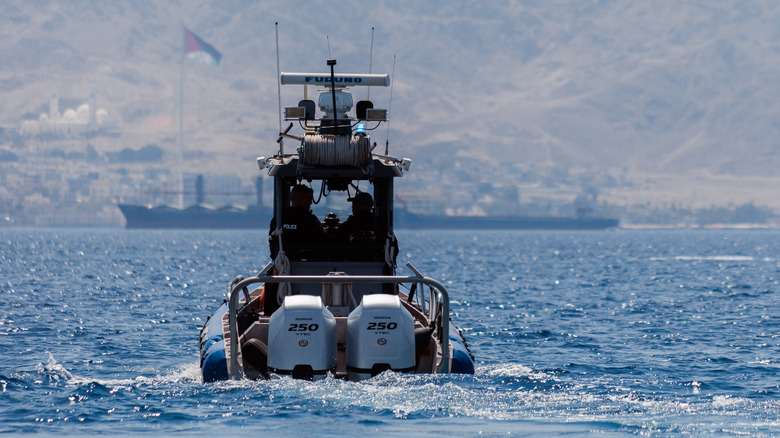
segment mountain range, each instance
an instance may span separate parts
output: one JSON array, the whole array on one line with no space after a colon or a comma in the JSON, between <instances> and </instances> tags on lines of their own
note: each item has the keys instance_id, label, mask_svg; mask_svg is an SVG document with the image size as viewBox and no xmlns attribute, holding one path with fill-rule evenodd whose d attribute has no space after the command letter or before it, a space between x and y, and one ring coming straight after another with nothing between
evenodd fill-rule
<instances>
[{"instance_id":1,"label":"mountain range","mask_svg":"<svg viewBox=\"0 0 780 438\"><path fill-rule=\"evenodd\" d=\"M192 0L77 1L15 0L0 3L0 51L0 124L11 125L44 111L52 95L72 100L95 95L97 104L110 114L121 136L90 141L104 151L155 144L177 155L180 83L183 77L184 146L192 171L218 170L256 175L255 156L275 154L279 125L276 38L281 71L327 72L326 59L337 59L336 72L392 73L393 87L369 91L376 107L390 108L391 125L372 134L380 145L388 140L395 155L421 157L426 164L442 154L508 172L529 167L619 173L633 184L601 194L616 199L640 199L654 192L667 203L684 198L772 204L777 197L775 171L780 165L777 142L780 135L780 3L758 0L639 2L614 0L449 1L294 1ZM222 52L220 66L207 66L182 57L184 26ZM282 87L282 106L294 105L302 96L301 88ZM495 173L488 178L512 180L512 175ZM498 163L517 163L516 167L498 167Z\"/></svg>"}]
</instances>

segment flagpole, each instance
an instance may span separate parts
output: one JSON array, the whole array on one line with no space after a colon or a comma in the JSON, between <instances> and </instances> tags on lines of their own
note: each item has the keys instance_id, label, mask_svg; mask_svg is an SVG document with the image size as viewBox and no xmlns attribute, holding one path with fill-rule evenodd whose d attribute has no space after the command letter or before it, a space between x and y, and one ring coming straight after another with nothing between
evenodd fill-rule
<instances>
[{"instance_id":1,"label":"flagpole","mask_svg":"<svg viewBox=\"0 0 780 438\"><path fill-rule=\"evenodd\" d=\"M185 55L183 49L182 53L180 67L180 107L179 140L179 193L179 207L184 209L184 189L183 166L183 98L184 84L183 80L184 70L184 63Z\"/></svg>"},{"instance_id":2,"label":"flagpole","mask_svg":"<svg viewBox=\"0 0 780 438\"><path fill-rule=\"evenodd\" d=\"M184 35L183 48L181 57L180 76L180 109L179 113L180 117L179 128L179 207L184 209L184 192L183 159L183 123L184 66L185 58L192 54L200 61L204 61L211 64L219 65L222 54L212 46L184 27Z\"/></svg>"}]
</instances>

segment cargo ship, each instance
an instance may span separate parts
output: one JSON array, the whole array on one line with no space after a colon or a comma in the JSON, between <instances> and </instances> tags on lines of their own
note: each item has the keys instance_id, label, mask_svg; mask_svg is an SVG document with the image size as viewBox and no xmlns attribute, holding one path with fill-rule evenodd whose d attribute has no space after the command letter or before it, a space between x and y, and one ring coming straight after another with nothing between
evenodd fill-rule
<instances>
[{"instance_id":1,"label":"cargo ship","mask_svg":"<svg viewBox=\"0 0 780 438\"><path fill-rule=\"evenodd\" d=\"M183 208L170 205L149 206L126 204L119 204L118 207L124 216L126 221L125 227L129 229L255 229L268 228L272 214L272 209L264 207L262 201L262 181L259 177L256 181L256 204L247 206L231 205L216 207L204 203L205 195L203 187L203 177L199 175L196 179L196 204Z\"/></svg>"},{"instance_id":2,"label":"cargo ship","mask_svg":"<svg viewBox=\"0 0 780 438\"><path fill-rule=\"evenodd\" d=\"M197 203L184 209L170 205L150 206L126 204L117 205L126 219L126 228L131 229L268 229L272 216L272 209L262 205L262 184L259 178L256 183L257 195L257 203L249 206L227 205L219 207L213 207L203 202L204 197L202 177L198 177L196 183ZM402 207L395 210L396 229L470 229L499 230L601 230L619 227L619 219L593 216L581 214L575 217L515 216L469 216L427 215L415 213Z\"/></svg>"},{"instance_id":3,"label":"cargo ship","mask_svg":"<svg viewBox=\"0 0 780 438\"><path fill-rule=\"evenodd\" d=\"M152 207L138 205L120 204L119 207L126 220L126 228L131 229L268 229L272 214L270 209L255 205L245 207L230 205L219 207L213 207L203 204L194 205L183 209L167 205ZM601 230L619 227L619 220L614 218L590 217L543 217L521 216L439 216L421 215L400 209L396 214L396 229L470 229L499 230Z\"/></svg>"}]
</instances>

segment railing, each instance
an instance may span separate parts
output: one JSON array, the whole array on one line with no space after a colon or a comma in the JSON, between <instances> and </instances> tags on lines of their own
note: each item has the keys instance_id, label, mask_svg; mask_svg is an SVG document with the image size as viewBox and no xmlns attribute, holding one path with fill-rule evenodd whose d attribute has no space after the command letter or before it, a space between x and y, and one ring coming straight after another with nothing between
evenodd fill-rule
<instances>
[{"instance_id":1,"label":"railing","mask_svg":"<svg viewBox=\"0 0 780 438\"><path fill-rule=\"evenodd\" d=\"M447 374L450 370L449 316L449 299L447 289L439 282L423 275L408 262L406 266L416 275L412 276L356 276L346 275L337 277L338 283L363 283L422 284L429 287L429 302L428 317L429 321L436 321L437 317L441 319L440 342L442 349L442 360L436 372ZM229 374L232 379L239 379L243 377L243 370L238 361L238 337L237 316L239 295L246 294L248 286L258 283L334 283L334 276L323 275L313 276L309 275L303 276L290 275L282 276L269 276L265 275L270 269L270 264L256 276L245 279L238 277L230 282L229 307L228 311L229 321L230 341L229 345L230 351ZM417 300L425 312L425 298Z\"/></svg>"}]
</instances>

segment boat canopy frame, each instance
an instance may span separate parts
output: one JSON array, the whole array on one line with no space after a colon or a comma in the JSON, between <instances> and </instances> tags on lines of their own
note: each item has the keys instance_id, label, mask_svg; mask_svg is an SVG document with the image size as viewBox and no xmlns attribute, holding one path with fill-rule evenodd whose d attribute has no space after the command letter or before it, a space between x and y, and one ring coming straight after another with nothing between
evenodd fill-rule
<instances>
[{"instance_id":1,"label":"boat canopy frame","mask_svg":"<svg viewBox=\"0 0 780 438\"><path fill-rule=\"evenodd\" d=\"M376 243L377 253L383 252L386 245L397 246L394 230L394 179L403 176L403 161L392 157L373 155L372 163L367 172L355 167L343 166L329 167L307 166L302 163L297 155L290 155L282 158L274 157L264 160L277 163L270 165L268 175L273 177L274 193L273 216L278 224L283 223L282 215L290 203L291 187L306 180L310 184L314 181L320 181L327 186L330 191L348 191L347 187L356 181L369 181L373 187L372 197L374 201L374 213L377 223ZM395 273L395 256L390 260L385 259L389 273ZM292 248L286 243L285 252L290 256L302 248ZM307 245L308 249L321 252L324 248L315 245Z\"/></svg>"}]
</instances>

